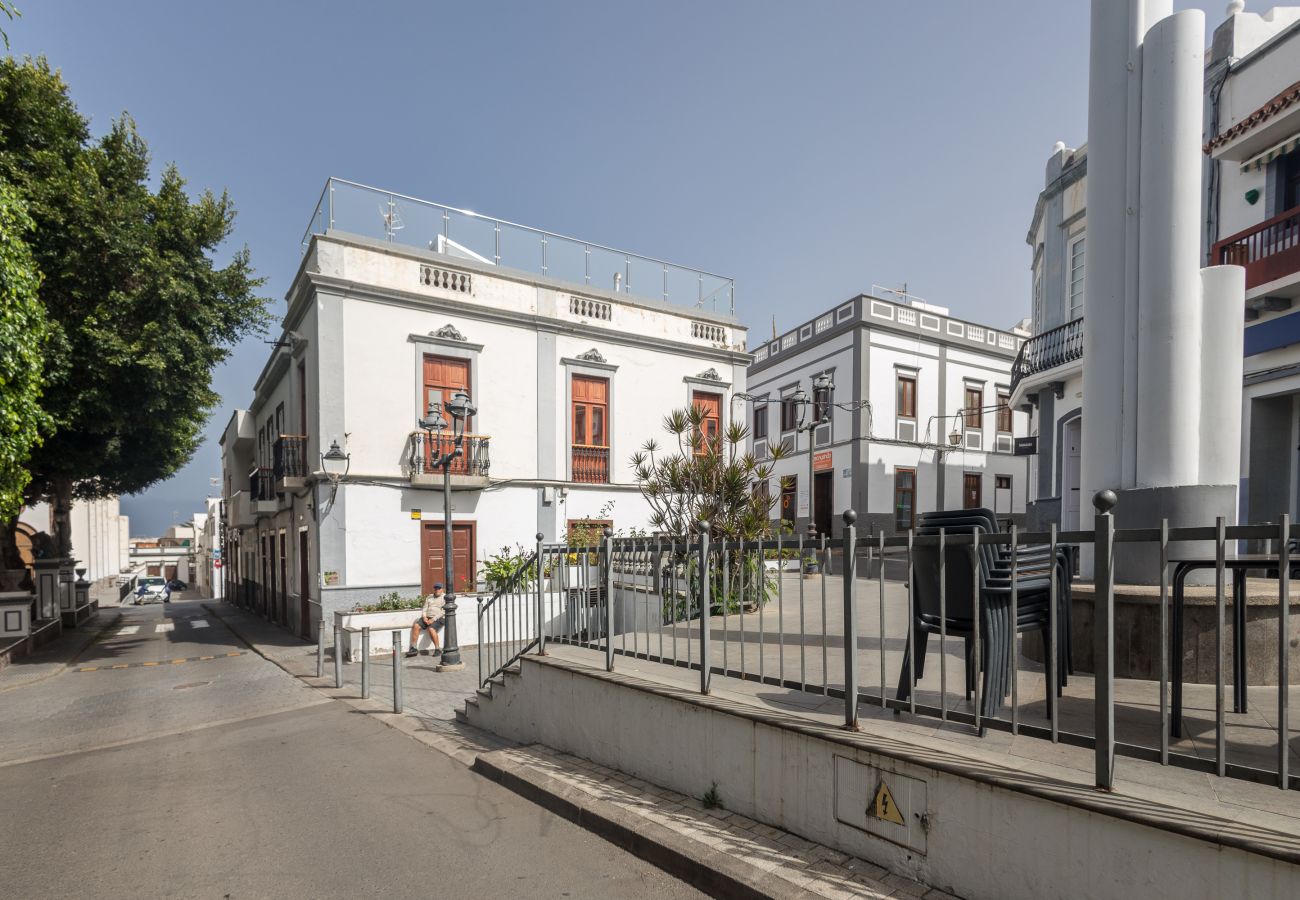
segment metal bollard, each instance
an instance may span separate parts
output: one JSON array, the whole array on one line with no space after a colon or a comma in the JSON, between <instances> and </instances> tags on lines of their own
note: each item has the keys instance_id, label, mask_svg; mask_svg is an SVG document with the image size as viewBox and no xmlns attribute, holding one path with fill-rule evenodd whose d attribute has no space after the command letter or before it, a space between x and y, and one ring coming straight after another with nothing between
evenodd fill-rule
<instances>
[{"instance_id":1,"label":"metal bollard","mask_svg":"<svg viewBox=\"0 0 1300 900\"><path fill-rule=\"evenodd\" d=\"M844 530L843 535L843 600L845 695L844 699L845 717L845 728L857 731L859 684L857 645L856 555L856 512L850 508L843 513Z\"/></svg>"},{"instance_id":2,"label":"metal bollard","mask_svg":"<svg viewBox=\"0 0 1300 900\"><path fill-rule=\"evenodd\" d=\"M402 666L403 654L401 650L401 630L392 630L393 677L393 712L399 714L403 711L402 695L403 691L402 682Z\"/></svg>"},{"instance_id":3,"label":"metal bollard","mask_svg":"<svg viewBox=\"0 0 1300 900\"><path fill-rule=\"evenodd\" d=\"M365 626L362 630L362 654L361 697L364 699L369 699L370 693L370 628Z\"/></svg>"},{"instance_id":4,"label":"metal bollard","mask_svg":"<svg viewBox=\"0 0 1300 900\"><path fill-rule=\"evenodd\" d=\"M323 619L318 625L317 660L317 670L316 677L319 678L323 677L324 668L325 638L324 624Z\"/></svg>"},{"instance_id":5,"label":"metal bollard","mask_svg":"<svg viewBox=\"0 0 1300 900\"><path fill-rule=\"evenodd\" d=\"M335 688L341 688L343 680L342 669L342 646L341 635L342 631L341 627L336 626L334 630L334 654Z\"/></svg>"}]
</instances>

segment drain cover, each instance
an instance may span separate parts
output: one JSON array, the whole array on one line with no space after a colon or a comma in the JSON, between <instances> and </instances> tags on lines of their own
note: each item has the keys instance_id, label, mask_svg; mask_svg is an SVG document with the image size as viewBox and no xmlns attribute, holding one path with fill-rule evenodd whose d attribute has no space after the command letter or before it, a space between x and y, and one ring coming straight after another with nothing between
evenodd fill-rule
<instances>
[{"instance_id":1,"label":"drain cover","mask_svg":"<svg viewBox=\"0 0 1300 900\"><path fill-rule=\"evenodd\" d=\"M183 690L206 685L212 683L208 681L202 681L198 682L186 683L174 686L173 690Z\"/></svg>"}]
</instances>

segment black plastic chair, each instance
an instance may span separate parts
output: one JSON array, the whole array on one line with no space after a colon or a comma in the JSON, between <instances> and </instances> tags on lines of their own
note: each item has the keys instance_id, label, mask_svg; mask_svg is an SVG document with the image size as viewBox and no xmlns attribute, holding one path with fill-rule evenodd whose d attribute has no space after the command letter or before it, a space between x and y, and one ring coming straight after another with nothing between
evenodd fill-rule
<instances>
[{"instance_id":1,"label":"black plastic chair","mask_svg":"<svg viewBox=\"0 0 1300 900\"><path fill-rule=\"evenodd\" d=\"M929 636L942 630L966 641L966 682L968 699L976 677L973 648L976 590L979 598L979 615L982 651L979 668L982 674L981 715L992 717L1009 692L1008 672L1015 634L1037 629L1042 635L1044 647L1049 651L1051 578L1059 577L1060 567L1052 564L1042 575L1022 576L1015 580L1018 597L1016 623L1011 623L1011 578L999 576L993 545L982 546L977 557L969 544L948 546L945 551L945 604L941 614L939 599L939 549L929 543L913 547L912 616L914 641L906 648L897 696L900 701L909 698L914 683L909 679L909 668L915 658L915 677L919 680L924 675L924 662ZM976 517L949 517L942 526L950 534L987 533L986 520ZM938 526L925 526L923 533L938 534Z\"/></svg>"}]
</instances>

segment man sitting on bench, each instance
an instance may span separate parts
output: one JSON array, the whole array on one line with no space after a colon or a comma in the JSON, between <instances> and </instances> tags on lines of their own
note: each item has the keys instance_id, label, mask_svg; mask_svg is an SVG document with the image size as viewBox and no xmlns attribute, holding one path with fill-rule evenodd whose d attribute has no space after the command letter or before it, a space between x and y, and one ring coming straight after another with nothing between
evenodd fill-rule
<instances>
[{"instance_id":1,"label":"man sitting on bench","mask_svg":"<svg viewBox=\"0 0 1300 900\"><path fill-rule=\"evenodd\" d=\"M432 654L438 656L441 652L438 631L445 623L444 611L445 601L443 584L437 582L433 587L433 592L425 597L421 615L413 624L411 630L410 647L406 654L407 658L419 655L418 644L421 631L427 631L432 642Z\"/></svg>"}]
</instances>

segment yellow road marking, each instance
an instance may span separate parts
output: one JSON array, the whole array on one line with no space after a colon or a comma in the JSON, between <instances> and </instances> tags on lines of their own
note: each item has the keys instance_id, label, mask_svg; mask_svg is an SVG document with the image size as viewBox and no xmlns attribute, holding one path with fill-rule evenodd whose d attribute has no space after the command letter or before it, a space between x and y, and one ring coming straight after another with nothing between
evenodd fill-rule
<instances>
[{"instance_id":1,"label":"yellow road marking","mask_svg":"<svg viewBox=\"0 0 1300 900\"><path fill-rule=\"evenodd\" d=\"M247 651L232 651L221 655L208 655L185 658L179 658L163 661L149 661L133 663L122 663L109 666L88 666L80 667L75 671L82 672L92 672L111 669L122 669L138 667L155 667L168 664L175 665L196 661L208 661L241 656Z\"/></svg>"}]
</instances>

